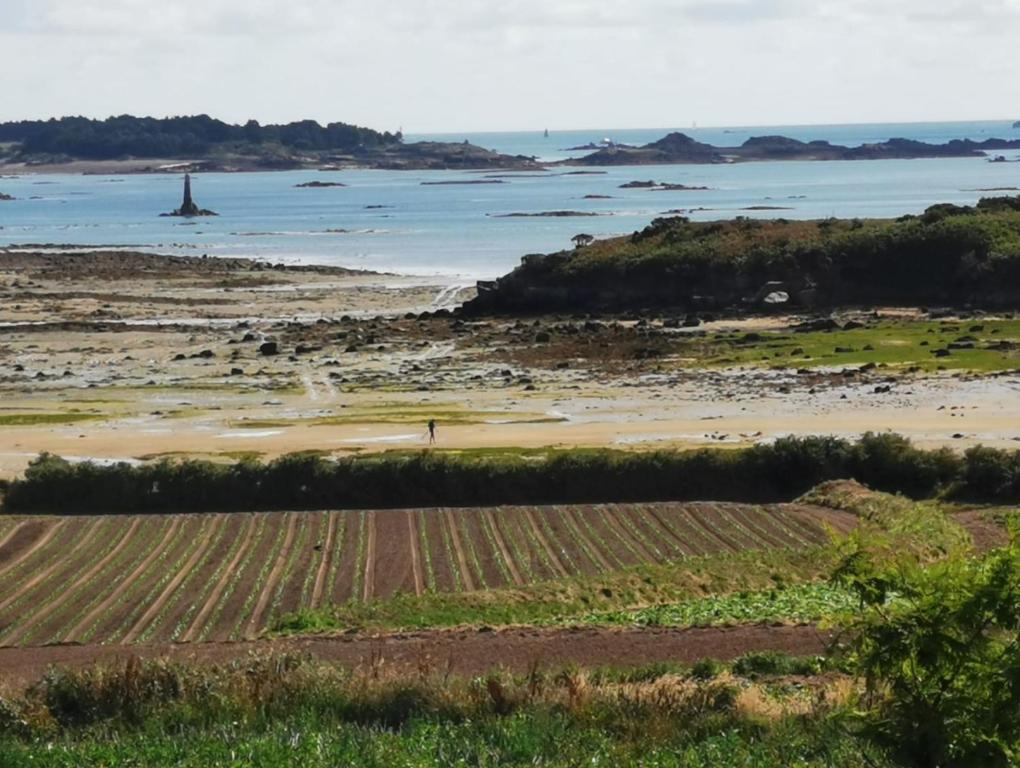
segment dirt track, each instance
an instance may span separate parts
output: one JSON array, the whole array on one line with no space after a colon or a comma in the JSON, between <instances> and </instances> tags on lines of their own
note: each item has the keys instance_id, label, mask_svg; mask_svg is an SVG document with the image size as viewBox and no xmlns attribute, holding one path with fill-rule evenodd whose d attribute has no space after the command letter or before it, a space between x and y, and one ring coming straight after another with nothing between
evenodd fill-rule
<instances>
[{"instance_id":1,"label":"dirt track","mask_svg":"<svg viewBox=\"0 0 1020 768\"><path fill-rule=\"evenodd\" d=\"M241 642L138 646L83 646L69 645L28 648L0 648L0 689L16 690L38 679L50 665L81 667L97 662L119 662L134 656L211 664L227 662L253 652L306 652L319 659L352 667L382 664L382 670L417 674L423 668L470 677L500 667L523 673L534 663L549 669L574 664L581 666L635 666L663 661L690 662L707 657L728 660L754 650L777 650L800 656L821 653L830 636L813 625L784 626L752 625L735 627L684 629L510 629L494 631L462 630L438 630L377 636L355 635Z\"/></svg>"}]
</instances>

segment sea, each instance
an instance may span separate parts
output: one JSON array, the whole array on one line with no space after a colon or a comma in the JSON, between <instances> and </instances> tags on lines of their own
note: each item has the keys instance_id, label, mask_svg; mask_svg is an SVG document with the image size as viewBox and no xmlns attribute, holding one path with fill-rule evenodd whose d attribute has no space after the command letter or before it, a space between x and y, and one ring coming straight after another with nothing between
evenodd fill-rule
<instances>
[{"instance_id":1,"label":"sea","mask_svg":"<svg viewBox=\"0 0 1020 768\"><path fill-rule=\"evenodd\" d=\"M323 264L431 277L486 280L510 271L524 255L565 249L574 235L617 236L640 230L656 217L683 214L699 221L744 216L759 218L891 217L918 212L937 201L971 205L984 195L1020 193L1020 162L993 163L984 158L846 161L784 161L702 166L695 165L612 167L601 173L572 174L570 166L555 167L548 173L348 170L247 173L204 173L193 175L193 192L198 205L217 211L219 216L186 220L159 216L179 206L182 188L181 174L109 175L34 174L5 175L0 165L0 192L13 196L14 201L0 201L0 246L97 246L199 256L245 256L277 263ZM584 130L433 134L406 136L406 140L468 141L503 153L531 156L546 162L572 159L586 153L568 148L606 141L637 145L651 142L674 130L718 146L736 146L752 136L775 135L854 146L900 137L940 143L954 139L1020 138L1009 120L975 122ZM708 188L672 191L619 188L629 181L650 181ZM514 216L566 210L597 215L556 217ZM343 183L344 187L302 188L297 185L314 180ZM1020 152L1001 152L1010 160L1020 160Z\"/></svg>"}]
</instances>

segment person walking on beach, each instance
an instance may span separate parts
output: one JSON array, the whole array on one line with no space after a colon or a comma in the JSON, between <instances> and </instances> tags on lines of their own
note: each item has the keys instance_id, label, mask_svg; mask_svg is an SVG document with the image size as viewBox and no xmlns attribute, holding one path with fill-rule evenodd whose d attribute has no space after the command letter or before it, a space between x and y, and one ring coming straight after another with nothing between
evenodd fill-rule
<instances>
[{"instance_id":1,"label":"person walking on beach","mask_svg":"<svg viewBox=\"0 0 1020 768\"><path fill-rule=\"evenodd\" d=\"M430 419L427 426L428 428L429 444L435 444L436 440L435 435L435 431L436 423L434 419Z\"/></svg>"}]
</instances>

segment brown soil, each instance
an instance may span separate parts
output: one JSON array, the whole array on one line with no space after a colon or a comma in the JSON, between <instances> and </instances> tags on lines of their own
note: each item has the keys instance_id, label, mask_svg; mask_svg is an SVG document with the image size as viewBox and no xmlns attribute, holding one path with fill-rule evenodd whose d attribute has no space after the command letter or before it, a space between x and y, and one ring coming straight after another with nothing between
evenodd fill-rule
<instances>
[{"instance_id":1,"label":"brown soil","mask_svg":"<svg viewBox=\"0 0 1020 768\"><path fill-rule=\"evenodd\" d=\"M654 521L660 531L660 535L665 537L667 542L678 556L691 556L694 552L689 543L678 533L677 529L662 511L657 508L653 505L645 505L642 507L648 514L652 521Z\"/></svg>"},{"instance_id":2,"label":"brown soil","mask_svg":"<svg viewBox=\"0 0 1020 768\"><path fill-rule=\"evenodd\" d=\"M439 510L429 509L422 512L422 519L426 535L426 544L430 557L435 580L435 589L442 591L450 591L456 589L456 583L453 567L452 558L448 557L445 542L443 536L443 523L441 514Z\"/></svg>"},{"instance_id":3,"label":"brown soil","mask_svg":"<svg viewBox=\"0 0 1020 768\"><path fill-rule=\"evenodd\" d=\"M759 547L774 548L782 548L801 545L796 538L788 533L782 525L778 525L774 515L764 510L757 514L750 509L736 504L727 508L728 514L751 533L757 539Z\"/></svg>"},{"instance_id":4,"label":"brown soil","mask_svg":"<svg viewBox=\"0 0 1020 768\"><path fill-rule=\"evenodd\" d=\"M740 550L762 548L765 544L753 536L742 522L734 520L730 511L729 505L720 503L712 505L708 511L715 525L725 530Z\"/></svg>"},{"instance_id":5,"label":"brown soil","mask_svg":"<svg viewBox=\"0 0 1020 768\"><path fill-rule=\"evenodd\" d=\"M964 528L970 535L973 541L975 549L981 552L1004 546L1009 543L1009 536L1005 525L995 520L991 513L985 510L971 510L953 514L953 520Z\"/></svg>"},{"instance_id":6,"label":"brown soil","mask_svg":"<svg viewBox=\"0 0 1020 768\"><path fill-rule=\"evenodd\" d=\"M178 640L181 629L186 626L201 604L203 598L213 583L216 572L233 550L245 521L245 515L230 515L224 526L214 534L213 540L205 555L181 584L156 630L151 637L152 642Z\"/></svg>"},{"instance_id":7,"label":"brown soil","mask_svg":"<svg viewBox=\"0 0 1020 768\"><path fill-rule=\"evenodd\" d=\"M857 524L856 515L822 506L799 504L788 504L781 507L772 506L768 509L779 509L784 514L799 519L802 523L814 528L831 529L842 534L849 533Z\"/></svg>"},{"instance_id":8,"label":"brown soil","mask_svg":"<svg viewBox=\"0 0 1020 768\"><path fill-rule=\"evenodd\" d=\"M130 649L116 646L58 646L0 649L0 677L9 688L24 686L38 679L50 664L79 668L99 662L120 663L131 657L162 658L206 664L221 664L255 651L298 652L352 668L382 661L388 671L418 673L424 662L461 676L475 676L498 667L525 673L534 663L550 669L568 665L628 667L666 661L688 663L707 657L730 660L750 651L775 650L797 655L822 653L831 636L813 625L785 626L752 625L721 628L674 629L574 629L548 630L515 628L497 631L460 630L415 632L375 636L353 635L225 643L137 646Z\"/></svg>"},{"instance_id":9,"label":"brown soil","mask_svg":"<svg viewBox=\"0 0 1020 768\"><path fill-rule=\"evenodd\" d=\"M685 516L690 522L693 529L702 536L706 546L704 553L709 553L723 551L737 552L741 548L728 536L724 536L717 531L711 510L707 510L702 507L693 507L684 511Z\"/></svg>"},{"instance_id":10,"label":"brown soil","mask_svg":"<svg viewBox=\"0 0 1020 768\"><path fill-rule=\"evenodd\" d=\"M659 559L646 547L644 543L631 533L629 528L619 519L623 509L615 504L614 506L603 508L598 516L602 518L622 543L624 547L635 554L638 562L655 562Z\"/></svg>"},{"instance_id":11,"label":"brown soil","mask_svg":"<svg viewBox=\"0 0 1020 768\"><path fill-rule=\"evenodd\" d=\"M416 551L411 549L408 524L413 515L405 510L386 510L375 513L374 557L372 558L373 584L374 593L383 596L391 595L397 592L410 592L415 590L415 578L412 564Z\"/></svg>"},{"instance_id":12,"label":"brown soil","mask_svg":"<svg viewBox=\"0 0 1020 768\"><path fill-rule=\"evenodd\" d=\"M650 514L648 506L644 505L620 505L620 510L625 515L634 532L646 549L652 551L657 562L668 562L676 559L680 554L672 537L662 526L654 515Z\"/></svg>"},{"instance_id":13,"label":"brown soil","mask_svg":"<svg viewBox=\"0 0 1020 768\"><path fill-rule=\"evenodd\" d=\"M137 577L120 600L115 602L106 616L100 619L89 639L95 638L100 642L111 641L119 641L124 634L131 629L153 601L162 593L163 587L158 587L168 575L172 577L172 569L175 564L180 563L187 557L188 548L196 536L203 535L200 522L188 534L175 536L163 553L156 561L157 566L149 569ZM187 516L181 516L182 526L191 518Z\"/></svg>"},{"instance_id":14,"label":"brown soil","mask_svg":"<svg viewBox=\"0 0 1020 768\"><path fill-rule=\"evenodd\" d=\"M278 615L317 605L390 597L395 594L522 585L532 581L610 571L625 565L668 562L684 555L773 546L799 546L826 538L817 516L824 515L846 529L856 518L846 513L780 505L769 508L713 503L663 503L639 505L606 505L271 513L173 516L172 526L161 516L50 518L31 555L20 544L20 563L0 601L0 626L5 644L70 640L125 643L214 640L258 636ZM9 547L31 527L31 522L14 531ZM316 549L320 535L325 553Z\"/></svg>"},{"instance_id":15,"label":"brown soil","mask_svg":"<svg viewBox=\"0 0 1020 768\"><path fill-rule=\"evenodd\" d=\"M324 520L328 517L328 512L300 513L297 533L290 557L277 587L274 599L269 610L264 617L264 621L268 623L275 616L296 611L309 605L310 597L306 582L317 572L320 558L315 546L319 542Z\"/></svg>"}]
</instances>

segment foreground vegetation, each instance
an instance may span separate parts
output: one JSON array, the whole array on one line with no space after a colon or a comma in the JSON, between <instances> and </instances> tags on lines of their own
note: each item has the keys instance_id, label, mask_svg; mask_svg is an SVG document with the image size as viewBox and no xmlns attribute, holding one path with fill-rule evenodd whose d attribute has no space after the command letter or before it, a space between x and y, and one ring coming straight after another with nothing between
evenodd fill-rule
<instances>
[{"instance_id":1,"label":"foreground vegetation","mask_svg":"<svg viewBox=\"0 0 1020 768\"><path fill-rule=\"evenodd\" d=\"M292 655L251 655L217 667L133 659L113 666L51 671L28 691L0 691L0 764L14 766L332 766L738 766L879 767L1004 766L1014 764L1020 746L1017 647L1020 638L1020 542L976 557L942 505L871 492L855 483L835 482L816 487L801 501L851 512L861 521L852 535L812 549L715 556L509 590L400 598L289 617L280 628L300 631L487 623L683 626L754 621L821 621L840 632L825 657L795 658L772 652L750 652L728 664L706 658L690 666L668 663L623 669L549 669L536 662L524 675L494 668L481 678L459 678L425 655L414 672L391 672L380 657L352 670Z\"/></svg>"},{"instance_id":2,"label":"foreground vegetation","mask_svg":"<svg viewBox=\"0 0 1020 768\"><path fill-rule=\"evenodd\" d=\"M710 449L637 453L602 450L554 451L539 460L507 454L462 456L429 452L334 459L300 453L263 463L251 459L228 465L199 461L164 461L140 466L71 463L47 454L33 461L23 477L8 485L4 503L7 512L103 513L163 511L330 509L712 499L727 501L786 501L827 480L850 477L877 489L922 498L942 493L958 498L1006 502L1020 499L1020 452L975 447L961 456L947 449L928 451L915 448L902 436L866 434L858 443L830 437L783 438L772 444L740 449Z\"/></svg>"},{"instance_id":3,"label":"foreground vegetation","mask_svg":"<svg viewBox=\"0 0 1020 768\"><path fill-rule=\"evenodd\" d=\"M538 311L575 311L670 306L693 310L759 306L761 288L775 281L790 295L790 306L907 305L940 304L1011 307L1020 306L1020 197L984 198L973 207L944 204L932 206L919 216L906 216L896 220L829 219L817 221L763 221L741 218L711 222L693 222L683 217L661 218L631 237L606 240L577 250L526 258L523 264L465 307L467 313Z\"/></svg>"},{"instance_id":4,"label":"foreground vegetation","mask_svg":"<svg viewBox=\"0 0 1020 768\"><path fill-rule=\"evenodd\" d=\"M374 662L352 672L298 657L249 657L220 668L201 668L156 661L70 671L54 670L24 695L0 700L0 762L13 766L282 766L287 765L428 766L777 766L1002 766L1013 765L1020 749L1020 698L1015 687L1020 606L1020 545L1016 541L981 558L955 553L933 564L886 538L859 535L833 574L833 582L855 594L859 608L844 612L842 637L824 658L795 659L776 653L749 653L728 665L706 659L686 668L672 663L632 669L548 670L535 663L527 674L514 676L497 670L476 679L452 678L423 659L415 676L396 677Z\"/></svg>"},{"instance_id":5,"label":"foreground vegetation","mask_svg":"<svg viewBox=\"0 0 1020 768\"><path fill-rule=\"evenodd\" d=\"M792 685L776 675L818 671L817 659L793 659L774 654L753 654L728 666L708 661L687 669L673 664L634 670L547 670L536 666L528 675L514 676L499 672L474 680L444 679L441 670L423 667L414 679L394 678L376 667L350 672L296 657L252 657L215 670L153 662L72 672L53 671L23 699L5 702L0 729L0 760L4 765L85 766L324 766L345 765L368 766L581 766L771 766L795 762L807 766L856 766L863 751L885 766L879 751L860 743L829 720L846 705L849 685Z\"/></svg>"}]
</instances>

